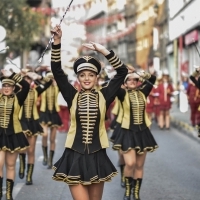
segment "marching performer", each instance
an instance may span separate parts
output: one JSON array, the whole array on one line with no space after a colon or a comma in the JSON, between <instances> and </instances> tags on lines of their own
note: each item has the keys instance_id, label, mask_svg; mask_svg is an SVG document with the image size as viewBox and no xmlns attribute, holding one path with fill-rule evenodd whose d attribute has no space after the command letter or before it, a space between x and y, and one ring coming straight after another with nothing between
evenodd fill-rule
<instances>
[{"instance_id":1,"label":"marching performer","mask_svg":"<svg viewBox=\"0 0 200 200\"><path fill-rule=\"evenodd\" d=\"M158 85L159 101L160 103L159 108L160 112L159 119L159 125L161 130L165 129L168 130L170 129L170 111L172 103L171 102L171 97L174 91L172 84L170 82L169 75L168 71L165 70L163 73L162 80L160 84Z\"/></svg>"},{"instance_id":2,"label":"marching performer","mask_svg":"<svg viewBox=\"0 0 200 200\"><path fill-rule=\"evenodd\" d=\"M125 79L124 84L127 90L121 89L118 93L118 97L122 103L123 109L124 114L123 115L121 126L121 131L115 139L113 146L113 150L122 150L125 163L124 173L125 179L125 189L124 200L131 200L131 190L133 186L133 200L140 200L139 193L142 182L143 176L143 170L146 156L147 152L152 152L158 147L156 142L153 136L150 131L149 127L151 123L147 116L146 109L146 99L151 91L156 78L155 76L145 72L138 72L136 73L128 74ZM138 82L141 77L144 79L148 79L138 86Z\"/></svg>"},{"instance_id":3,"label":"marching performer","mask_svg":"<svg viewBox=\"0 0 200 200\"><path fill-rule=\"evenodd\" d=\"M194 84L197 89L195 91L194 88L193 89L192 85L189 85L187 92L189 98L189 102L191 109L191 120L193 125L197 125L198 133L198 137L200 137L200 120L199 116L200 110L200 103L199 105L200 97L200 75L200 68L196 68L196 69L190 77L190 79ZM193 95L192 93L193 91Z\"/></svg>"},{"instance_id":4,"label":"marching performer","mask_svg":"<svg viewBox=\"0 0 200 200\"><path fill-rule=\"evenodd\" d=\"M60 117L58 113L60 110L58 103L58 98L59 90L57 85L54 79L54 77L51 71L47 71L46 74L46 78L50 78L52 80L52 84L48 87L48 89L41 94L40 116L39 120L43 128L44 133L42 136L42 143L43 157L44 155L43 161L43 165L48 165L46 168L51 169L53 165L53 159L55 151L55 146L56 146L55 142L57 129L58 128L62 125L62 122ZM48 130L50 127L50 146L49 157L48 154L48 144Z\"/></svg>"},{"instance_id":5,"label":"marching performer","mask_svg":"<svg viewBox=\"0 0 200 200\"><path fill-rule=\"evenodd\" d=\"M3 75L1 79L2 87L2 92L0 95L0 200L2 196L3 175L3 171L4 163L6 166L6 200L13 200L12 196L13 186L14 186L15 172L16 161L19 151L28 148L29 144L23 132L19 119L18 119L20 108L23 104L27 96L29 89L29 84L24 80L20 74L16 74L11 72L12 71L1 70ZM16 84L18 82L21 86L20 90L15 94L14 92Z\"/></svg>"},{"instance_id":6,"label":"marching performer","mask_svg":"<svg viewBox=\"0 0 200 200\"><path fill-rule=\"evenodd\" d=\"M118 107L118 113L115 115L117 116L116 119L116 124L113 132L111 138L110 136L110 141L113 142L114 142L116 138L121 131L121 124L123 116L123 108L120 100L116 97L116 102L115 102ZM119 149L118 153L119 159L118 161L120 169L121 181L121 186L124 187L125 187L125 182L124 171L124 167L125 165L123 155L121 151Z\"/></svg>"},{"instance_id":7,"label":"marching performer","mask_svg":"<svg viewBox=\"0 0 200 200\"><path fill-rule=\"evenodd\" d=\"M72 195L74 200L100 200L102 197L104 182L106 181L110 181L112 177L116 175L117 171L106 154L106 149L109 145L109 143L104 123L106 111L115 98L116 94L122 83L127 73L127 68L114 53L113 51L109 51L102 45L96 43L84 44L85 47L103 54L117 71L117 73L107 86L99 90L94 90L98 75L101 69L101 65L99 61L93 57L89 56L84 56L77 59L74 63L74 69L81 86L81 91L79 92L70 84L61 67L61 58L60 56L61 46L60 42L62 33L60 26L56 26L53 30L54 36L54 42L52 46L51 63L52 71L59 88L65 100L67 101L71 116L71 123L65 145L65 150L62 156L54 165L55 173L52 175L54 180L66 182L69 186Z\"/></svg>"},{"instance_id":8,"label":"marching performer","mask_svg":"<svg viewBox=\"0 0 200 200\"><path fill-rule=\"evenodd\" d=\"M30 70L25 69L24 74L24 78L30 85L29 92L27 97L20 111L19 117L22 127L23 131L27 137L30 146L27 151L24 151L19 154L20 165L19 170L19 176L22 180L24 177L26 163L25 162L26 152L27 152L28 158L27 170L26 181L26 185L32 185L32 176L34 168L35 158L35 148L37 137L37 135L43 134L43 130L39 122L39 116L37 108L37 100L39 95L43 92L51 85L52 81L51 79L47 78L43 78L42 76L30 71ZM34 88L31 86L34 81L41 83L42 84L39 84Z\"/></svg>"}]
</instances>

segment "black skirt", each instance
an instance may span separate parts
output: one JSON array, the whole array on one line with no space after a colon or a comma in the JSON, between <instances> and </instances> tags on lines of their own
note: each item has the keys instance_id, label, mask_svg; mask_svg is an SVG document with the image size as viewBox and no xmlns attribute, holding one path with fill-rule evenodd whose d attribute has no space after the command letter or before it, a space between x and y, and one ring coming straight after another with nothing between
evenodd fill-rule
<instances>
[{"instance_id":1,"label":"black skirt","mask_svg":"<svg viewBox=\"0 0 200 200\"><path fill-rule=\"evenodd\" d=\"M58 113L59 112L52 112L52 113L48 111L46 112L40 112L40 116L39 121L42 125L48 125L50 127L60 127L62 124L61 118L60 117Z\"/></svg>"},{"instance_id":2,"label":"black skirt","mask_svg":"<svg viewBox=\"0 0 200 200\"><path fill-rule=\"evenodd\" d=\"M132 131L132 130L121 128L116 137L113 145L113 149L116 150L121 150L124 152L126 152L132 149L135 149L138 154L142 154L146 151L151 152L155 151L158 147L158 146L153 136L148 127L147 128L141 131L137 132Z\"/></svg>"},{"instance_id":3,"label":"black skirt","mask_svg":"<svg viewBox=\"0 0 200 200\"><path fill-rule=\"evenodd\" d=\"M95 183L111 181L111 178L115 176L117 174L117 170L116 169L108 157L106 153L106 149L102 149L94 153L90 154L89 155L86 151L85 154L81 154L71 149L67 148L66 148L61 158L54 164L53 168L55 171L53 175L52 179L58 181L62 181L68 184L69 185L76 185L80 184L85 185L89 185Z\"/></svg>"},{"instance_id":4,"label":"black skirt","mask_svg":"<svg viewBox=\"0 0 200 200\"><path fill-rule=\"evenodd\" d=\"M121 130L121 124L117 122L116 121L116 125L113 132L112 133L111 138L110 136L110 141L113 142L114 142L116 138L119 134Z\"/></svg>"},{"instance_id":5,"label":"black skirt","mask_svg":"<svg viewBox=\"0 0 200 200\"><path fill-rule=\"evenodd\" d=\"M39 121L40 120L37 120L24 118L20 120L23 131L27 136L34 136L41 135L43 133L43 129L40 124Z\"/></svg>"},{"instance_id":6,"label":"black skirt","mask_svg":"<svg viewBox=\"0 0 200 200\"><path fill-rule=\"evenodd\" d=\"M12 153L17 152L15 151L23 150L29 147L29 144L27 139L23 132L22 132L15 134L6 134L5 129L0 128L0 151L8 151Z\"/></svg>"}]
</instances>

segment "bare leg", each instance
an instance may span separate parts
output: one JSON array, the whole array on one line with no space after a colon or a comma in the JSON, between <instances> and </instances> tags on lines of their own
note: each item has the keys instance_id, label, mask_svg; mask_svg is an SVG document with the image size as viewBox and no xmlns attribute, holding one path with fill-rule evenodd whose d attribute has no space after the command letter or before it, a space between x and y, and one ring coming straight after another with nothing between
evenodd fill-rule
<instances>
[{"instance_id":1,"label":"bare leg","mask_svg":"<svg viewBox=\"0 0 200 200\"><path fill-rule=\"evenodd\" d=\"M103 190L104 186L104 182L99 182L101 183L93 184L92 184L88 186L89 198L91 200L101 200L102 198Z\"/></svg>"},{"instance_id":2,"label":"bare leg","mask_svg":"<svg viewBox=\"0 0 200 200\"><path fill-rule=\"evenodd\" d=\"M7 151L6 154L5 158L6 160L6 173L7 179L9 179L14 180L15 178L15 171L16 161L18 154L18 152L11 153Z\"/></svg>"},{"instance_id":3,"label":"bare leg","mask_svg":"<svg viewBox=\"0 0 200 200\"><path fill-rule=\"evenodd\" d=\"M30 136L32 137L27 137L30 147L27 149L28 159L28 163L30 164L34 164L35 160L35 148L37 137L38 136Z\"/></svg>"},{"instance_id":4,"label":"bare leg","mask_svg":"<svg viewBox=\"0 0 200 200\"><path fill-rule=\"evenodd\" d=\"M55 149L56 144L55 143L56 135L57 127L53 127L51 128L50 139L50 150L54 151Z\"/></svg>"},{"instance_id":5,"label":"bare leg","mask_svg":"<svg viewBox=\"0 0 200 200\"><path fill-rule=\"evenodd\" d=\"M136 154L135 150L132 149L127 152L123 154L124 159L125 163L124 174L125 177L133 177L133 172L135 167L136 161Z\"/></svg>"},{"instance_id":6,"label":"bare leg","mask_svg":"<svg viewBox=\"0 0 200 200\"><path fill-rule=\"evenodd\" d=\"M169 111L165 111L165 120L166 128L170 128L170 118Z\"/></svg>"},{"instance_id":7,"label":"bare leg","mask_svg":"<svg viewBox=\"0 0 200 200\"><path fill-rule=\"evenodd\" d=\"M79 185L69 186L69 188L73 198L73 200L90 200L88 190L88 186L84 186L80 184Z\"/></svg>"},{"instance_id":8,"label":"bare leg","mask_svg":"<svg viewBox=\"0 0 200 200\"><path fill-rule=\"evenodd\" d=\"M144 165L146 157L147 152L143 152L145 153L141 155L137 154L136 157L136 165L134 171L134 179L141 178L143 177L143 173Z\"/></svg>"},{"instance_id":9,"label":"bare leg","mask_svg":"<svg viewBox=\"0 0 200 200\"><path fill-rule=\"evenodd\" d=\"M5 151L0 151L0 177L3 177L3 169L5 161L5 157L6 153Z\"/></svg>"},{"instance_id":10,"label":"bare leg","mask_svg":"<svg viewBox=\"0 0 200 200\"><path fill-rule=\"evenodd\" d=\"M159 120L159 124L160 128L163 128L164 126L164 111L160 111Z\"/></svg>"}]
</instances>

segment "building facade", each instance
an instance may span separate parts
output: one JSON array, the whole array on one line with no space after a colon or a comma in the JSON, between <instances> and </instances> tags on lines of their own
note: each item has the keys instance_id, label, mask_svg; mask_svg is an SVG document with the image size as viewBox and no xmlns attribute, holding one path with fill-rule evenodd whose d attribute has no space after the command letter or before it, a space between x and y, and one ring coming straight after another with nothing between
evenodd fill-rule
<instances>
[{"instance_id":1,"label":"building facade","mask_svg":"<svg viewBox=\"0 0 200 200\"><path fill-rule=\"evenodd\" d=\"M200 44L199 40L200 22L200 17L199 13L200 1L198 0L178 0L174 1L172 0L168 0L169 6L169 43L167 47L168 58L168 62L170 70L171 75L175 84L181 82L183 74L187 74L190 75L194 70L194 65L199 65L200 58L197 52L196 47L198 48Z\"/></svg>"}]
</instances>

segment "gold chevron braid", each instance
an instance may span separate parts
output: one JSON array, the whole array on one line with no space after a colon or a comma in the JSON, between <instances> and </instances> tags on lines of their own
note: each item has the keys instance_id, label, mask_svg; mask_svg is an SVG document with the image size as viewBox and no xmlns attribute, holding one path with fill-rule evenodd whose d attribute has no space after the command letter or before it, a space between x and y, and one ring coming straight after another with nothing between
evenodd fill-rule
<instances>
[{"instance_id":1,"label":"gold chevron braid","mask_svg":"<svg viewBox=\"0 0 200 200\"><path fill-rule=\"evenodd\" d=\"M0 127L5 128L7 128L10 120L11 112L12 114L12 109L14 101L14 96L13 98L9 98L6 96L5 96L1 98L0 101Z\"/></svg>"},{"instance_id":2,"label":"gold chevron braid","mask_svg":"<svg viewBox=\"0 0 200 200\"><path fill-rule=\"evenodd\" d=\"M81 93L80 93L78 97L78 113L80 120L85 120L81 122L82 133L83 131L82 138L82 142L85 144L91 144L92 142L93 130L96 123L96 120L98 112L98 104L95 105L95 99L98 99L98 94L88 93L83 93L85 92ZM93 102L92 108L90 105L91 99ZM97 100L96 102L98 102Z\"/></svg>"},{"instance_id":3,"label":"gold chevron braid","mask_svg":"<svg viewBox=\"0 0 200 200\"><path fill-rule=\"evenodd\" d=\"M29 90L28 96L27 97L24 103L24 107L25 111L24 109L25 115L26 118L31 118L33 106L35 97L34 92L34 90Z\"/></svg>"},{"instance_id":4,"label":"gold chevron braid","mask_svg":"<svg viewBox=\"0 0 200 200\"><path fill-rule=\"evenodd\" d=\"M132 114L134 121L133 119L134 124L142 124L143 122L143 112L145 107L143 99L141 95L136 91L131 91L129 94L130 101L132 106Z\"/></svg>"},{"instance_id":5,"label":"gold chevron braid","mask_svg":"<svg viewBox=\"0 0 200 200\"><path fill-rule=\"evenodd\" d=\"M112 58L108 59L108 60L113 67L113 68L117 69L117 68L122 66L123 64L119 58L114 54L114 56Z\"/></svg>"}]
</instances>

